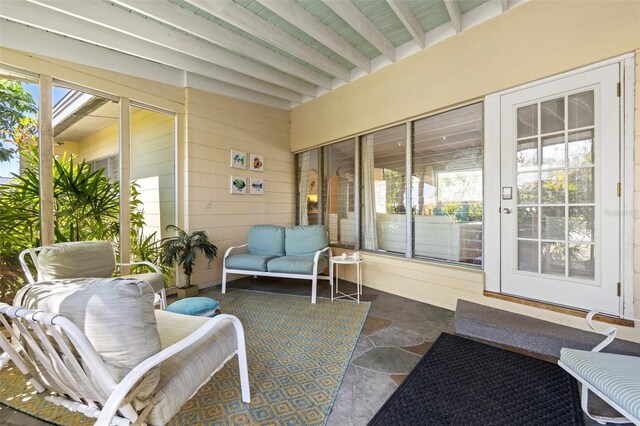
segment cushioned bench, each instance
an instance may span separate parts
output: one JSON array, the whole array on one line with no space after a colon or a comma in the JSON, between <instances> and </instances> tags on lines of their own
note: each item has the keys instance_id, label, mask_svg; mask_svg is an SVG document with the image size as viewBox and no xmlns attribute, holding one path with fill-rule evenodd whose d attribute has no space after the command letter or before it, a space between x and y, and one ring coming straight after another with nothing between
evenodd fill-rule
<instances>
[{"instance_id":1,"label":"cushioned bench","mask_svg":"<svg viewBox=\"0 0 640 426\"><path fill-rule=\"evenodd\" d=\"M316 303L317 279L325 279L333 283L333 275L329 263L329 259L332 253L328 243L328 237L325 228L321 225L285 227L274 225L257 225L250 228L247 244L230 247L225 254L223 264L222 293L226 292L227 273L302 279L310 279L312 284L311 302ZM329 268L329 276L318 275ZM246 252L231 253L246 247Z\"/></svg>"}]
</instances>

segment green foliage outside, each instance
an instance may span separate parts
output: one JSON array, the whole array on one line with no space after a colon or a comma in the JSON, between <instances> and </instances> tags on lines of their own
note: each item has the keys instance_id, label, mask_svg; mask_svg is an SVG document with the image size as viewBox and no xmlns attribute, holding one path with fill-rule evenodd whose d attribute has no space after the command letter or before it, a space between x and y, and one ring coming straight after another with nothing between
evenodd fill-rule
<instances>
[{"instance_id":1,"label":"green foliage outside","mask_svg":"<svg viewBox=\"0 0 640 426\"><path fill-rule=\"evenodd\" d=\"M4 79L0 79L0 161L9 161L18 150L10 147L11 142L15 144L17 139L28 135L34 136L37 130L37 125L34 119L28 115L37 115L37 110L34 99L22 86L19 82Z\"/></svg>"},{"instance_id":2,"label":"green foliage outside","mask_svg":"<svg viewBox=\"0 0 640 426\"><path fill-rule=\"evenodd\" d=\"M0 106L2 114L1 129L5 129L3 141L10 140L16 147L9 155L17 152L21 157L21 172L8 183L0 186L0 227L3 231L0 241L0 301L11 302L16 291L26 283L18 258L20 252L27 248L40 246L40 199L39 162L36 133L32 131L38 125L34 119L20 114L36 111L32 98L15 87L15 83L0 80ZM103 169L94 171L91 166L84 161L78 163L74 157L64 157L53 159L54 230L56 242L99 240L116 241L116 254L119 259L119 182L108 179L103 173ZM130 236L132 260L145 260L159 265L160 255L159 245L155 233L145 237L142 232L145 223L137 185L131 183L131 232ZM10 100L11 92L18 98ZM163 268L166 276L168 268Z\"/></svg>"}]
</instances>

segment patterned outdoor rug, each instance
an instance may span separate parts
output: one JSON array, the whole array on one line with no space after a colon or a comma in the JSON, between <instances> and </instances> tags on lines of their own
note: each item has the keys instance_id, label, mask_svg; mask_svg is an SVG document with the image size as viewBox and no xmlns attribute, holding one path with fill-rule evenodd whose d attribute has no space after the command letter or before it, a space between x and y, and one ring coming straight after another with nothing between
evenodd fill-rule
<instances>
[{"instance_id":1,"label":"patterned outdoor rug","mask_svg":"<svg viewBox=\"0 0 640 426\"><path fill-rule=\"evenodd\" d=\"M190 400L174 418L169 425L323 425L327 419L369 309L370 303L319 299L314 306L307 297L231 289L223 296L216 287L201 292L200 296L208 296L220 301L223 312L239 317L245 328L251 392L251 404L242 404L236 356ZM59 425L93 424L84 417L55 406L39 397L31 387L27 388L20 372L11 364L0 372L0 401L18 410Z\"/></svg>"},{"instance_id":2,"label":"patterned outdoor rug","mask_svg":"<svg viewBox=\"0 0 640 426\"><path fill-rule=\"evenodd\" d=\"M382 407L370 422L370 426L468 425L569 426L584 426L576 380L555 364L473 341L468 339L443 333L406 379Z\"/></svg>"}]
</instances>

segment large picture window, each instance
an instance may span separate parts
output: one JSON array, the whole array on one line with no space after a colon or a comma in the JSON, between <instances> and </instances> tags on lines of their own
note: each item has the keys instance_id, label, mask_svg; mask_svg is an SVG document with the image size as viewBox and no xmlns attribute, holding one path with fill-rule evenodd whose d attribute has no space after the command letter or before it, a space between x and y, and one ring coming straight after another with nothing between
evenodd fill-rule
<instances>
[{"instance_id":1,"label":"large picture window","mask_svg":"<svg viewBox=\"0 0 640 426\"><path fill-rule=\"evenodd\" d=\"M482 104L476 104L432 116L413 122L412 190L417 196L412 206L415 213L413 217L414 256L450 261L477 264L482 264L482 195L483 191L482 122Z\"/></svg>"},{"instance_id":2,"label":"large picture window","mask_svg":"<svg viewBox=\"0 0 640 426\"><path fill-rule=\"evenodd\" d=\"M324 157L323 184L322 192L323 196L324 223L329 233L330 243L351 248L355 247L356 237L355 214L356 210L355 183L355 141L351 139L322 148Z\"/></svg>"},{"instance_id":3,"label":"large picture window","mask_svg":"<svg viewBox=\"0 0 640 426\"><path fill-rule=\"evenodd\" d=\"M317 158L324 157L318 209L324 213L324 222L329 233L331 244L364 250L404 255L405 257L477 266L483 265L483 105L478 103L381 130L359 137L357 149L353 139L298 154L299 210L298 224L313 223L315 193L312 184L317 175L313 168ZM360 178L356 189L356 169ZM359 225L355 216L359 211Z\"/></svg>"}]
</instances>

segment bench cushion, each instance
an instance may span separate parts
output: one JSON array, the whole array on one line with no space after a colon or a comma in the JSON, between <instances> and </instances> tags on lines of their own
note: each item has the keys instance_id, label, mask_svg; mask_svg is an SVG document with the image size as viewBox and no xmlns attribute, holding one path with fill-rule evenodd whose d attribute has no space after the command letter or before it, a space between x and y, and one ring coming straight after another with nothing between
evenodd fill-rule
<instances>
[{"instance_id":1,"label":"bench cushion","mask_svg":"<svg viewBox=\"0 0 640 426\"><path fill-rule=\"evenodd\" d=\"M285 235L285 250L287 256L297 256L312 255L317 251L322 249L328 246L328 238L324 226L320 225L311 225L307 226L295 226L286 228Z\"/></svg>"},{"instance_id":2,"label":"bench cushion","mask_svg":"<svg viewBox=\"0 0 640 426\"><path fill-rule=\"evenodd\" d=\"M235 353L237 346L235 330L230 320L224 320L206 338L199 341L162 363L160 369L161 373L160 382L152 401L154 405L145 421L150 425L166 425L184 404L180 401L187 401L207 379L223 365L225 361ZM155 313L163 349L183 339L211 319L203 317L189 316L163 311L156 309ZM213 422L218 421L223 422L223 417L207 419Z\"/></svg>"},{"instance_id":3,"label":"bench cushion","mask_svg":"<svg viewBox=\"0 0 640 426\"><path fill-rule=\"evenodd\" d=\"M241 253L237 254L231 255L225 259L225 267L228 269L234 269L248 271L258 271L267 272L267 265L269 261L277 257L272 255L260 255L248 253Z\"/></svg>"},{"instance_id":4,"label":"bench cushion","mask_svg":"<svg viewBox=\"0 0 640 426\"><path fill-rule=\"evenodd\" d=\"M285 253L285 227L274 225L255 225L250 229L248 237L248 251L252 254L267 256L283 256Z\"/></svg>"},{"instance_id":5,"label":"bench cushion","mask_svg":"<svg viewBox=\"0 0 640 426\"><path fill-rule=\"evenodd\" d=\"M582 378L636 418L640 418L640 357L597 352L584 351L575 349L562 348L560 361Z\"/></svg>"},{"instance_id":6,"label":"bench cushion","mask_svg":"<svg viewBox=\"0 0 640 426\"><path fill-rule=\"evenodd\" d=\"M43 248L38 255L38 268L44 281L59 279L94 277L111 277L115 269L115 260L113 247L109 241L83 241L79 242L71 242L57 243Z\"/></svg>"},{"instance_id":7,"label":"bench cushion","mask_svg":"<svg viewBox=\"0 0 640 426\"><path fill-rule=\"evenodd\" d=\"M313 271L313 264L314 256L284 256L269 261L267 267L269 272L280 273L286 273L312 275ZM318 260L318 268L317 272L319 273L325 270L328 266L329 262L325 256L320 256Z\"/></svg>"}]
</instances>

